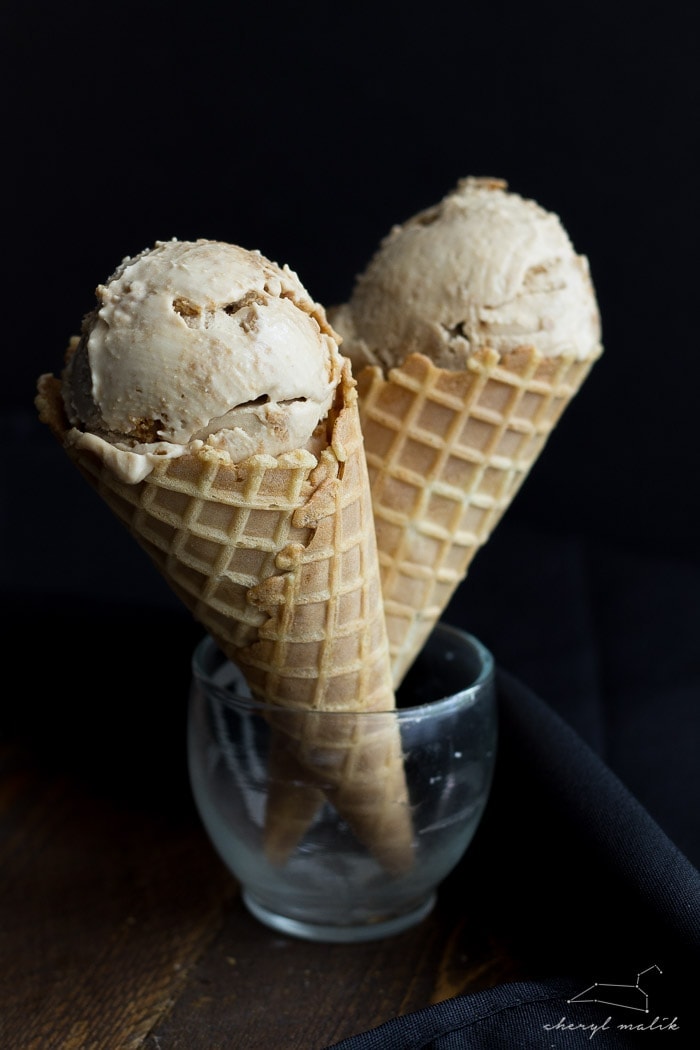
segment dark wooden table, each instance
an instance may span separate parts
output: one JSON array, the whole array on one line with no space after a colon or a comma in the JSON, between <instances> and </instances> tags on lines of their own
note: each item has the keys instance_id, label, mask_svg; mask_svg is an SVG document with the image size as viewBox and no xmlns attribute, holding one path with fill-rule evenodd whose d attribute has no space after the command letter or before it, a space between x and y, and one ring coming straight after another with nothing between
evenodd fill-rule
<instances>
[{"instance_id":1,"label":"dark wooden table","mask_svg":"<svg viewBox=\"0 0 700 1050\"><path fill-rule=\"evenodd\" d=\"M204 835L189 792L184 751L185 689L175 705L168 696L172 683L157 694L158 674L143 661L158 643L153 631L103 678L66 660L72 629L68 619L58 634L45 635L38 667L51 688L12 693L5 701L0 728L0 1047L4 1050L229 1050L236 1047L314 1050L450 996L527 976L506 945L498 942L480 917L478 903L447 880L435 910L419 927L390 939L358 945L313 944L276 934L253 919L243 906L236 885ZM185 682L192 637L186 636L172 650L171 681ZM99 626L86 640L83 623L81 643L105 651ZM134 666L145 666L139 688L134 688Z\"/></svg>"}]
</instances>

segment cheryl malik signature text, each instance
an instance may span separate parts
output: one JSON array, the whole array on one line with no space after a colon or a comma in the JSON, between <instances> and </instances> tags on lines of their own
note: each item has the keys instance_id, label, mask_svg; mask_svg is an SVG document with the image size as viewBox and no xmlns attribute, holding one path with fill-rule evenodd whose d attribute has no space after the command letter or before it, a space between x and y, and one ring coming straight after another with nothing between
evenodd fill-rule
<instances>
[{"instance_id":1,"label":"cheryl malik signature text","mask_svg":"<svg viewBox=\"0 0 700 1050\"><path fill-rule=\"evenodd\" d=\"M602 1024L588 1023L581 1023L570 1021L564 1016L555 1023L542 1025L546 1031L583 1031L588 1032L591 1039L599 1033L612 1030L625 1031L643 1031L647 1032L656 1031L679 1031L678 1018L656 1017L651 1021L613 1022L612 1017L608 1016Z\"/></svg>"}]
</instances>

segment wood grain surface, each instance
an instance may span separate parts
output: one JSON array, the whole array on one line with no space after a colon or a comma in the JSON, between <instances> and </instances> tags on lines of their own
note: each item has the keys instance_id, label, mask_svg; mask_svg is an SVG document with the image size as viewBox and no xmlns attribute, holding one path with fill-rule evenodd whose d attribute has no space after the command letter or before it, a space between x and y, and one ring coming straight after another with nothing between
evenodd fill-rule
<instances>
[{"instance_id":1,"label":"wood grain surface","mask_svg":"<svg viewBox=\"0 0 700 1050\"><path fill-rule=\"evenodd\" d=\"M158 633L151 619L139 624L131 619L116 648L125 658L111 661L108 676L67 660L77 621L51 614L46 630L33 618L33 635L42 639L42 656L29 689L0 708L0 1049L12 1050L321 1050L334 1042L459 993L478 990L524 974L507 946L497 941L459 879L445 881L434 912L417 928L381 941L352 945L313 944L279 935L250 917L231 878L203 831L190 794L185 755L187 684L194 632L186 620L182 629L168 621ZM114 635L105 641L105 620L96 615L93 634L87 617L80 620L80 641L95 653L115 650ZM148 660L151 652L167 653L167 677ZM17 632L26 638L29 624L26 620ZM136 683L134 667L145 668Z\"/></svg>"},{"instance_id":2,"label":"wood grain surface","mask_svg":"<svg viewBox=\"0 0 700 1050\"><path fill-rule=\"evenodd\" d=\"M75 778L43 771L20 745L3 747L0 786L0 912L1 918L0 1045L7 1050L228 1050L235 1047L316 1050L406 1012L517 975L517 965L445 891L433 913L416 929L381 941L355 945L313 944L276 934L249 915L239 898L236 885L212 850L191 807L179 807L176 817L94 794Z\"/></svg>"}]
</instances>

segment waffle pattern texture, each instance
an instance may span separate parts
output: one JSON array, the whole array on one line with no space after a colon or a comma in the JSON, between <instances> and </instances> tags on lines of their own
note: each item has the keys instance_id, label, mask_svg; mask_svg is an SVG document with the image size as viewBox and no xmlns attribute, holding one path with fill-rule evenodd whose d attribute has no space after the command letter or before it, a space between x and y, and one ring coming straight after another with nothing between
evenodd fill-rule
<instances>
[{"instance_id":1,"label":"waffle pattern texture","mask_svg":"<svg viewBox=\"0 0 700 1050\"><path fill-rule=\"evenodd\" d=\"M231 660L243 670L255 695L271 707L276 752L305 770L298 796L268 807L268 853L280 862L314 812L322 789L367 847L394 871L410 866L413 849L411 820L396 716L369 718L367 712L392 712L395 707L367 471L354 382L346 366L329 426L330 441L317 458L302 448L278 457L256 456L234 465L226 454L208 447L176 458L164 458L144 480L135 484L123 482L92 451L79 447L64 418L58 379L42 376L37 401L39 411L79 469L146 551L176 593ZM327 721L313 712L344 712L340 735L329 740Z\"/></svg>"},{"instance_id":2,"label":"waffle pattern texture","mask_svg":"<svg viewBox=\"0 0 700 1050\"><path fill-rule=\"evenodd\" d=\"M369 472L394 685L398 687L466 573L470 563L512 501L567 405L581 386L598 354L581 361L571 356L544 357L532 347L522 347L501 355L488 347L472 354L464 371L449 371L438 367L422 354L412 354L385 376L380 368L368 365L358 375L361 420Z\"/></svg>"}]
</instances>

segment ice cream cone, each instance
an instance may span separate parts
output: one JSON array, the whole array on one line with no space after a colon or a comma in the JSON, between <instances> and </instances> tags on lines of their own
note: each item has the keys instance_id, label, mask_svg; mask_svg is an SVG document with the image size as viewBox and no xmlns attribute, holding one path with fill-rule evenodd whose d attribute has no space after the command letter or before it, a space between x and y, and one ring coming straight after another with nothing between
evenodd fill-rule
<instances>
[{"instance_id":1,"label":"ice cream cone","mask_svg":"<svg viewBox=\"0 0 700 1050\"><path fill-rule=\"evenodd\" d=\"M428 358L416 352L385 374L380 367L368 366L358 374L360 409L371 487L385 610L395 689L402 680L467 571L473 557L487 539L516 494L561 415L582 384L601 349L597 348L583 360L572 355L544 356L532 347L524 346L502 353L483 347L468 358L465 369L456 372L435 366Z\"/></svg>"},{"instance_id":2,"label":"ice cream cone","mask_svg":"<svg viewBox=\"0 0 700 1050\"><path fill-rule=\"evenodd\" d=\"M509 190L505 179L466 177L436 204L391 227L356 280L348 301L328 312L328 317L355 369L369 470L395 689L403 678L468 569L470 563L512 501L556 423L602 350L600 316L586 256L578 255L558 215Z\"/></svg>"},{"instance_id":3,"label":"ice cream cone","mask_svg":"<svg viewBox=\"0 0 700 1050\"><path fill-rule=\"evenodd\" d=\"M394 700L367 473L357 406L357 392L346 361L335 407L327 423L328 438L317 456L302 448L274 457L259 454L235 465L226 452L209 446L157 462L151 473L136 483L124 481L76 435L64 416L59 379L41 376L36 407L79 469L140 543L177 594L223 650L243 670L255 695L280 713L273 720L279 746L306 771L306 785L267 811L267 849L272 859L282 860L312 816L323 790L368 849L391 871L404 870L412 861L412 827L396 718L381 719L382 731L358 736L352 712L392 711ZM346 715L349 728L341 740L327 741L313 712L329 709ZM285 721L284 712L309 712L300 722L299 714Z\"/></svg>"}]
</instances>

